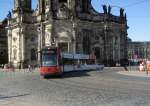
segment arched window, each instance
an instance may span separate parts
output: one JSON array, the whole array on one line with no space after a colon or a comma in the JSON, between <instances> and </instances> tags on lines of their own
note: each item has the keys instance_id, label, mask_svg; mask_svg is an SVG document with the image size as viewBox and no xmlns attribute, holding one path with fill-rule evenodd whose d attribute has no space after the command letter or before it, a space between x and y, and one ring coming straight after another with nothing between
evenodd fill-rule
<instances>
[{"instance_id":1,"label":"arched window","mask_svg":"<svg viewBox=\"0 0 150 106\"><path fill-rule=\"evenodd\" d=\"M49 4L49 0L45 0L45 6L48 6Z\"/></svg>"},{"instance_id":2,"label":"arched window","mask_svg":"<svg viewBox=\"0 0 150 106\"><path fill-rule=\"evenodd\" d=\"M87 54L90 54L90 45L91 45L89 36L84 36L83 39L83 52Z\"/></svg>"},{"instance_id":3,"label":"arched window","mask_svg":"<svg viewBox=\"0 0 150 106\"><path fill-rule=\"evenodd\" d=\"M97 60L98 59L100 58L101 52L99 47L96 47L94 50Z\"/></svg>"},{"instance_id":4,"label":"arched window","mask_svg":"<svg viewBox=\"0 0 150 106\"><path fill-rule=\"evenodd\" d=\"M93 34L93 32L92 31L87 29L83 29L82 31L83 39L82 38L83 42L82 40L83 45L82 43L83 47L83 53L90 54L91 50L90 51L91 45L91 40L90 36L94 35Z\"/></svg>"},{"instance_id":5,"label":"arched window","mask_svg":"<svg viewBox=\"0 0 150 106\"><path fill-rule=\"evenodd\" d=\"M39 4L38 1L40 0L32 0L32 9L34 10L38 9Z\"/></svg>"},{"instance_id":6,"label":"arched window","mask_svg":"<svg viewBox=\"0 0 150 106\"><path fill-rule=\"evenodd\" d=\"M36 60L36 50L35 49L31 49L31 56L30 54L31 58L31 62L32 61Z\"/></svg>"},{"instance_id":7,"label":"arched window","mask_svg":"<svg viewBox=\"0 0 150 106\"><path fill-rule=\"evenodd\" d=\"M89 6L89 0L82 0L82 12L88 12Z\"/></svg>"},{"instance_id":8,"label":"arched window","mask_svg":"<svg viewBox=\"0 0 150 106\"><path fill-rule=\"evenodd\" d=\"M1 51L0 54L0 56L4 56L4 51Z\"/></svg>"}]
</instances>

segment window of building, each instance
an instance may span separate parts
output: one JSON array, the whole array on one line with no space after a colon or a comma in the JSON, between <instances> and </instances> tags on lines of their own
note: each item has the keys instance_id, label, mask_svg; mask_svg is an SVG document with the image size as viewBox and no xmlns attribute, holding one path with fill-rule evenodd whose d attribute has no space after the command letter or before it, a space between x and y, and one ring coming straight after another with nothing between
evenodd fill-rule
<instances>
[{"instance_id":1,"label":"window of building","mask_svg":"<svg viewBox=\"0 0 150 106\"><path fill-rule=\"evenodd\" d=\"M97 59L100 59L101 53L100 49L101 48L98 47L94 48L95 54Z\"/></svg>"},{"instance_id":2,"label":"window of building","mask_svg":"<svg viewBox=\"0 0 150 106\"><path fill-rule=\"evenodd\" d=\"M82 43L83 47L83 53L88 54L90 54L91 42L91 37L89 36L94 36L92 30L87 29L83 29L82 31L83 39L82 38L83 42L82 40L83 45Z\"/></svg>"},{"instance_id":3,"label":"window of building","mask_svg":"<svg viewBox=\"0 0 150 106\"><path fill-rule=\"evenodd\" d=\"M59 0L59 3L67 3L67 0Z\"/></svg>"},{"instance_id":4,"label":"window of building","mask_svg":"<svg viewBox=\"0 0 150 106\"><path fill-rule=\"evenodd\" d=\"M35 49L31 49L31 56L30 54L31 58L31 62L32 61L36 60L36 50Z\"/></svg>"},{"instance_id":5,"label":"window of building","mask_svg":"<svg viewBox=\"0 0 150 106\"><path fill-rule=\"evenodd\" d=\"M95 40L99 40L100 37L97 35L95 36Z\"/></svg>"},{"instance_id":6,"label":"window of building","mask_svg":"<svg viewBox=\"0 0 150 106\"><path fill-rule=\"evenodd\" d=\"M31 42L35 42L35 38L33 37L31 37Z\"/></svg>"},{"instance_id":7,"label":"window of building","mask_svg":"<svg viewBox=\"0 0 150 106\"><path fill-rule=\"evenodd\" d=\"M82 12L88 12L89 6L89 5L88 2L89 4L88 0L82 0Z\"/></svg>"},{"instance_id":8,"label":"window of building","mask_svg":"<svg viewBox=\"0 0 150 106\"><path fill-rule=\"evenodd\" d=\"M63 43L58 43L58 47L60 48L62 52L68 52L68 42L61 42Z\"/></svg>"},{"instance_id":9,"label":"window of building","mask_svg":"<svg viewBox=\"0 0 150 106\"><path fill-rule=\"evenodd\" d=\"M49 0L45 0L45 5L48 6L49 4Z\"/></svg>"},{"instance_id":10,"label":"window of building","mask_svg":"<svg viewBox=\"0 0 150 106\"><path fill-rule=\"evenodd\" d=\"M90 37L88 36L84 36L83 39L83 52L86 54L90 54L90 44L91 46Z\"/></svg>"},{"instance_id":11,"label":"window of building","mask_svg":"<svg viewBox=\"0 0 150 106\"><path fill-rule=\"evenodd\" d=\"M0 53L0 56L4 56L4 52L2 50Z\"/></svg>"}]
</instances>

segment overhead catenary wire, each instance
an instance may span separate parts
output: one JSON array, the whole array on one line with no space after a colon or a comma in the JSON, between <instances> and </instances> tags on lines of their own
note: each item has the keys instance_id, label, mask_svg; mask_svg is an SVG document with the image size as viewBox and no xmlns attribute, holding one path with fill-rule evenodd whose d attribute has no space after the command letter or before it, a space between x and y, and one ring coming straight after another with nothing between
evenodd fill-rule
<instances>
[{"instance_id":1,"label":"overhead catenary wire","mask_svg":"<svg viewBox=\"0 0 150 106\"><path fill-rule=\"evenodd\" d=\"M150 1L150 0L141 0L127 5L123 7L127 8L130 7L137 5L142 4L146 2Z\"/></svg>"},{"instance_id":2,"label":"overhead catenary wire","mask_svg":"<svg viewBox=\"0 0 150 106\"><path fill-rule=\"evenodd\" d=\"M137 1L130 4L128 4L124 6L122 6L122 8L124 8L132 7L137 5L142 4L146 2L150 1L150 0L137 0ZM112 7L117 7L121 8L120 6L113 5L115 6ZM107 3L109 2L103 4L109 5L111 4ZM97 1L98 1L99 0L97 0Z\"/></svg>"}]
</instances>

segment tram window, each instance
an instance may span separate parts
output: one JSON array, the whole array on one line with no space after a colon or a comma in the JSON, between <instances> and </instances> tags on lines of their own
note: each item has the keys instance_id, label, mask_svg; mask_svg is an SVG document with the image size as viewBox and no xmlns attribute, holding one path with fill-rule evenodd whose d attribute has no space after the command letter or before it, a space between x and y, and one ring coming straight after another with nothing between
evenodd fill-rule
<instances>
[{"instance_id":1,"label":"tram window","mask_svg":"<svg viewBox=\"0 0 150 106\"><path fill-rule=\"evenodd\" d=\"M80 64L80 61L78 60L74 60L73 64L76 65L76 64Z\"/></svg>"},{"instance_id":2,"label":"tram window","mask_svg":"<svg viewBox=\"0 0 150 106\"><path fill-rule=\"evenodd\" d=\"M73 64L73 60L69 59L65 59L67 58L63 59L63 64L68 65L72 65Z\"/></svg>"},{"instance_id":3,"label":"tram window","mask_svg":"<svg viewBox=\"0 0 150 106\"><path fill-rule=\"evenodd\" d=\"M46 53L42 55L42 61L43 59L42 65L45 66L53 66L57 65L57 56L55 54L51 54L51 55Z\"/></svg>"},{"instance_id":4,"label":"tram window","mask_svg":"<svg viewBox=\"0 0 150 106\"><path fill-rule=\"evenodd\" d=\"M92 60L87 60L87 62L85 63L90 64L95 64L95 60L91 59Z\"/></svg>"}]
</instances>

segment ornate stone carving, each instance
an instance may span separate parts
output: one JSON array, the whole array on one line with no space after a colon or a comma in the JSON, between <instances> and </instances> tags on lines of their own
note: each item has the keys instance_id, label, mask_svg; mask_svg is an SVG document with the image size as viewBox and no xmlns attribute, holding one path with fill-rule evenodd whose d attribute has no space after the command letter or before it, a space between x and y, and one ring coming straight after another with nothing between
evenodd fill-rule
<instances>
[{"instance_id":1,"label":"ornate stone carving","mask_svg":"<svg viewBox=\"0 0 150 106\"><path fill-rule=\"evenodd\" d=\"M63 19L67 19L69 16L69 10L67 6L63 3L63 4L60 5L57 15L57 17Z\"/></svg>"}]
</instances>

